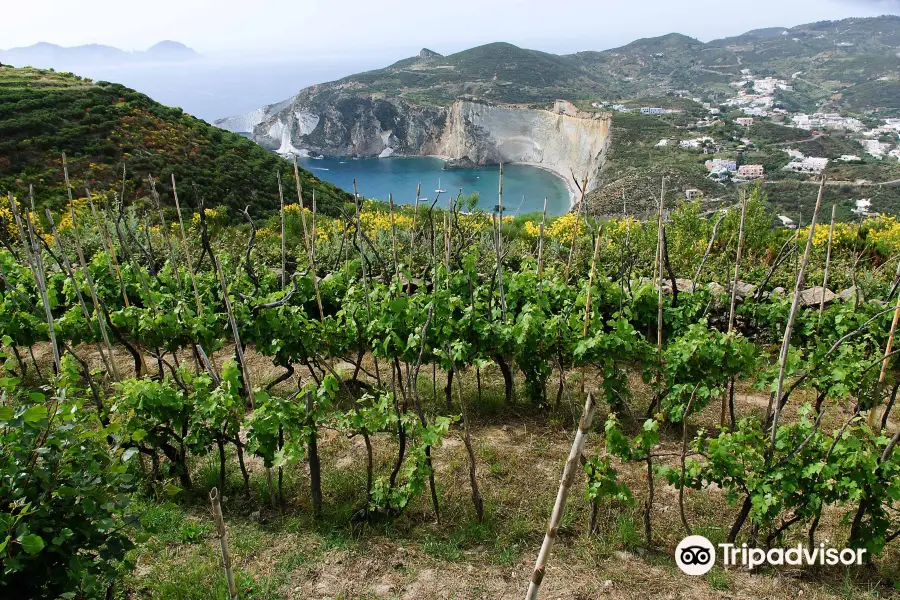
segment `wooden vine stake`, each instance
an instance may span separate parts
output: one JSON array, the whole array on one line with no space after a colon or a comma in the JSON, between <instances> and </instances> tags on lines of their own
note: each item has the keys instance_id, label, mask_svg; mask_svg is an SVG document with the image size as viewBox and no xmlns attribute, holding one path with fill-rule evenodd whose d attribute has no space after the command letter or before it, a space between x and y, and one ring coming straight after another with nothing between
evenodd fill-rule
<instances>
[{"instance_id":1,"label":"wooden vine stake","mask_svg":"<svg viewBox=\"0 0 900 600\"><path fill-rule=\"evenodd\" d=\"M496 264L498 281L498 285L501 302L501 307L504 320L506 319L506 310L507 308L503 283L502 256L502 231L503 209L503 166L501 162L499 169L499 182L498 211L496 230L495 244Z\"/></svg>"},{"instance_id":2,"label":"wooden vine stake","mask_svg":"<svg viewBox=\"0 0 900 600\"><path fill-rule=\"evenodd\" d=\"M718 230L720 226L727 214L725 211L719 218L714 225L711 235L709 243L703 257L692 281L691 292L693 294L696 290L696 285L708 258L711 253L717 238Z\"/></svg>"},{"instance_id":3,"label":"wooden vine stake","mask_svg":"<svg viewBox=\"0 0 900 600\"><path fill-rule=\"evenodd\" d=\"M790 346L790 340L797 311L799 307L800 295L811 250L818 213L820 208L825 185L825 176L823 176L811 221L804 253L802 260L799 264L791 310L789 314L779 357L779 373L774 401L774 408L771 437L771 441L774 446L776 440L778 423L781 409L781 399L783 390L788 350ZM870 422L874 415L874 411L870 411Z\"/></svg>"},{"instance_id":4,"label":"wooden vine stake","mask_svg":"<svg viewBox=\"0 0 900 600\"><path fill-rule=\"evenodd\" d=\"M93 318L88 308L78 283L75 277L75 270L68 257L63 246L54 222L52 213L49 208L45 208L45 213L51 228L51 233L54 237L60 256L60 261L66 275L71 281L76 294L77 300L86 321L90 323ZM97 342L96 347L104 367L113 380L117 382L121 379L115 363L112 347L109 340L100 308L97 306L97 317L98 325L106 348L104 352L104 346Z\"/></svg>"},{"instance_id":5,"label":"wooden vine stake","mask_svg":"<svg viewBox=\"0 0 900 600\"><path fill-rule=\"evenodd\" d=\"M742 250L744 238L746 213L748 202L748 198L747 194L742 192L741 205L741 214L739 228L738 243L736 253L734 276L732 283L732 290L730 302L728 329L728 334L732 333L734 329L736 302L737 287L739 279ZM724 428L725 424L727 405L730 395L723 392L721 404L720 419L720 428ZM732 379L729 389L733 389L734 384Z\"/></svg>"},{"instance_id":6,"label":"wooden vine stake","mask_svg":"<svg viewBox=\"0 0 900 600\"><path fill-rule=\"evenodd\" d=\"M885 351L880 370L878 390L880 391L883 387L886 377L888 362L889 357L892 355L892 350L893 344L900 319L900 293L898 297L890 331L886 346ZM874 407L869 411L868 420L869 427L873 427L875 415L880 405L880 396L879 399Z\"/></svg>"},{"instance_id":7,"label":"wooden vine stake","mask_svg":"<svg viewBox=\"0 0 900 600\"><path fill-rule=\"evenodd\" d=\"M835 221L836 205L832 205L831 221L830 222L825 265L822 287L823 289L820 301L817 325L817 329L821 321L824 310L825 302L825 292L827 288L830 269Z\"/></svg>"},{"instance_id":8,"label":"wooden vine stake","mask_svg":"<svg viewBox=\"0 0 900 600\"><path fill-rule=\"evenodd\" d=\"M307 225L302 196L302 188L296 158L294 155L293 162L295 181L300 209L301 220L304 236L304 243L307 253L313 286L316 297L320 320L324 322L324 312L318 282L318 278L315 265L315 241L314 237L315 233L315 217L313 214L313 237L311 238Z\"/></svg>"},{"instance_id":9,"label":"wooden vine stake","mask_svg":"<svg viewBox=\"0 0 900 600\"><path fill-rule=\"evenodd\" d=\"M451 372L454 373L457 384L457 391L464 430L463 440L467 453L472 502L476 512L476 516L478 523L482 523L484 516L484 507L477 481L476 466L476 460L470 434L470 420L465 400L463 397L461 378L454 359L453 358L450 345L446 345L446 353L451 365Z\"/></svg>"},{"instance_id":10,"label":"wooden vine stake","mask_svg":"<svg viewBox=\"0 0 900 600\"><path fill-rule=\"evenodd\" d=\"M55 335L54 321L47 291L42 262L41 251L34 242L34 236L30 219L25 214L25 220L28 227L28 232L26 236L26 229L23 225L18 209L17 201L10 191L8 197L12 214L17 227L22 245L35 279L35 282L41 297L49 330L49 337L57 374L61 372L60 350Z\"/></svg>"},{"instance_id":11,"label":"wooden vine stake","mask_svg":"<svg viewBox=\"0 0 900 600\"><path fill-rule=\"evenodd\" d=\"M79 233L78 232L79 228L74 206L70 204L70 213L77 255L81 266L81 270L86 282L97 317L99 328L105 344L107 346L110 357L110 365L113 370L114 376L118 381L120 377L117 369L108 333L103 315L103 307L100 302L92 277L88 268Z\"/></svg>"},{"instance_id":12,"label":"wooden vine stake","mask_svg":"<svg viewBox=\"0 0 900 600\"><path fill-rule=\"evenodd\" d=\"M543 205L542 219L540 224L539 233L538 256L538 272L539 296L542 296L543 282L543 258L544 240L547 206L548 199L545 197Z\"/></svg>"},{"instance_id":13,"label":"wooden vine stake","mask_svg":"<svg viewBox=\"0 0 900 600\"><path fill-rule=\"evenodd\" d=\"M390 214L391 232L392 252L393 258L394 276L399 279L399 264L397 246L395 216L395 209L392 196L389 192L389 206Z\"/></svg>"},{"instance_id":14,"label":"wooden vine stake","mask_svg":"<svg viewBox=\"0 0 900 600\"><path fill-rule=\"evenodd\" d=\"M309 431L307 438L307 455L310 472L310 483L311 497L314 515L317 519L321 516L322 508L321 467L317 442L317 429L316 424L313 418L314 404L313 396L311 391L307 389L305 397L306 419L306 426Z\"/></svg>"},{"instance_id":15,"label":"wooden vine stake","mask_svg":"<svg viewBox=\"0 0 900 600\"><path fill-rule=\"evenodd\" d=\"M232 308L227 285L222 268L217 256L212 256L214 267L218 276L223 295L223 299L235 344L235 351L241 364L247 396L252 410L255 409L255 402L251 377L245 358L237 324Z\"/></svg>"},{"instance_id":16,"label":"wooden vine stake","mask_svg":"<svg viewBox=\"0 0 900 600\"><path fill-rule=\"evenodd\" d=\"M589 277L583 327L583 340L587 337L589 329L591 314L592 289L601 242L602 235L602 224L598 229L593 257ZM581 388L581 392L584 393L585 389L586 367L582 366Z\"/></svg>"},{"instance_id":17,"label":"wooden vine stake","mask_svg":"<svg viewBox=\"0 0 900 600\"><path fill-rule=\"evenodd\" d=\"M367 318L371 321L371 306L370 293L367 274L366 263L363 241L363 232L361 226L361 213L360 198L357 189L356 179L353 180L355 215L356 237L360 256L360 265L364 294L366 305ZM380 387L381 384L379 362L377 356L373 355L376 379Z\"/></svg>"},{"instance_id":18,"label":"wooden vine stake","mask_svg":"<svg viewBox=\"0 0 900 600\"><path fill-rule=\"evenodd\" d=\"M212 508L213 516L220 544L230 600L236 600L238 596L233 571L229 548L227 531L223 517L218 489L214 486L209 494Z\"/></svg>"},{"instance_id":19,"label":"wooden vine stake","mask_svg":"<svg viewBox=\"0 0 900 600\"><path fill-rule=\"evenodd\" d=\"M285 225L284 198L280 170L276 170L276 175L280 204L281 249L281 283L282 291L286 286L287 277L286 264L286 248Z\"/></svg>"},{"instance_id":20,"label":"wooden vine stake","mask_svg":"<svg viewBox=\"0 0 900 600\"><path fill-rule=\"evenodd\" d=\"M410 255L408 269L410 273L410 277L407 288L407 294L411 296L412 292L413 255L415 244L415 236L418 212L421 190L421 182L417 186L412 225L410 232Z\"/></svg>"},{"instance_id":21,"label":"wooden vine stake","mask_svg":"<svg viewBox=\"0 0 900 600\"><path fill-rule=\"evenodd\" d=\"M110 275L119 285L125 307L130 306L120 268L118 262L114 244L109 233L106 221L103 215L103 207L98 211L93 201L93 196L90 188L86 184L85 189L86 195L93 219L101 239L103 250L107 255L107 267ZM64 169L67 169L65 162L64 163Z\"/></svg>"},{"instance_id":22,"label":"wooden vine stake","mask_svg":"<svg viewBox=\"0 0 900 600\"><path fill-rule=\"evenodd\" d=\"M524 600L535 600L538 596L539 590L545 574L550 554L556 539L561 522L564 514L565 506L571 487L576 475L580 470L580 460L588 432L592 423L596 407L593 394L588 393L583 411L569 455L565 464L560 485L547 530L540 550L535 565L526 595Z\"/></svg>"},{"instance_id":23,"label":"wooden vine stake","mask_svg":"<svg viewBox=\"0 0 900 600\"><path fill-rule=\"evenodd\" d=\"M583 185L579 186L579 189L581 197L579 209L579 214L574 226L572 239L570 245L569 254L565 272L564 281L568 284L569 277L574 255L578 230L578 228L584 215L586 208L585 198L587 183L587 179L583 179ZM577 180L575 181L576 185L578 185Z\"/></svg>"},{"instance_id":24,"label":"wooden vine stake","mask_svg":"<svg viewBox=\"0 0 900 600\"><path fill-rule=\"evenodd\" d=\"M665 178L663 178L658 213L658 231L657 248L654 274L658 288L658 301L657 342L658 356L661 367L662 353L663 309L663 261L662 256L664 240L664 224Z\"/></svg>"},{"instance_id":25,"label":"wooden vine stake","mask_svg":"<svg viewBox=\"0 0 900 600\"><path fill-rule=\"evenodd\" d=\"M687 519L684 506L684 499L686 468L686 462L688 446L688 418L698 389L700 384L698 382L694 387L692 393L686 406L682 420L682 429L681 469L679 491L679 506L680 516L687 535L693 535L692 530Z\"/></svg>"},{"instance_id":26,"label":"wooden vine stake","mask_svg":"<svg viewBox=\"0 0 900 600\"><path fill-rule=\"evenodd\" d=\"M203 316L203 310L198 288L196 282L190 251L187 240L186 233L176 187L174 173L171 178L174 202L175 201L183 247L187 266L194 294L198 315Z\"/></svg>"}]
</instances>

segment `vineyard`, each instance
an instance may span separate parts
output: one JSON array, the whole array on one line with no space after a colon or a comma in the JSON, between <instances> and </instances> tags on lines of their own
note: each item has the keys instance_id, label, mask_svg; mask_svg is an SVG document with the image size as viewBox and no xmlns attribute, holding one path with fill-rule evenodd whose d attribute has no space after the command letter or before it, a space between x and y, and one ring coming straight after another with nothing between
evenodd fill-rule
<instances>
[{"instance_id":1,"label":"vineyard","mask_svg":"<svg viewBox=\"0 0 900 600\"><path fill-rule=\"evenodd\" d=\"M402 206L357 200L322 215L296 181L278 181L280 208L267 216L179 202L177 180L147 180L148 197L131 200L114 188L78 194L66 177L67 208L39 213L31 198L9 196L0 213L0 332L3 358L0 379L0 595L12 598L472 598L567 597L719 597L891 597L900 582L896 537L900 537L900 428L893 411L900 381L893 340L900 312L900 223L884 215L838 224L820 200L810 224L797 230L775 228L760 188L747 188L732 208L705 216L698 204L675 204L663 185L654 218L597 220L577 211L558 218L505 214L501 193L495 213L473 211L475 199L453 196ZM867 564L851 568L763 569L761 575L718 567L700 579L680 575L671 556L679 539L690 534L767 548L807 543L866 549ZM160 202L158 188L173 196L175 208Z\"/></svg>"}]
</instances>

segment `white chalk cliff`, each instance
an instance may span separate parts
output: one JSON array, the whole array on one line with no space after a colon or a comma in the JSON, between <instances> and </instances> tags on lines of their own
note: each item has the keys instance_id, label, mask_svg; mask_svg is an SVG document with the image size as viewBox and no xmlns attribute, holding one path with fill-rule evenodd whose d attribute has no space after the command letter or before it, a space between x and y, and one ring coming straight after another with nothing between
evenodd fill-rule
<instances>
[{"instance_id":1,"label":"white chalk cliff","mask_svg":"<svg viewBox=\"0 0 900 600\"><path fill-rule=\"evenodd\" d=\"M282 154L383 157L394 155L440 155L455 159L466 158L479 165L507 162L533 163L553 170L568 179L570 172L592 178L601 167L610 136L610 118L609 114L581 112L569 102L557 100L551 108L542 109L490 104L468 100L456 100L448 108L419 106L402 99L351 95L345 90L339 94L317 94L314 85L290 100L258 109L250 113L217 121L215 125L236 132L248 134L261 145Z\"/></svg>"}]
</instances>

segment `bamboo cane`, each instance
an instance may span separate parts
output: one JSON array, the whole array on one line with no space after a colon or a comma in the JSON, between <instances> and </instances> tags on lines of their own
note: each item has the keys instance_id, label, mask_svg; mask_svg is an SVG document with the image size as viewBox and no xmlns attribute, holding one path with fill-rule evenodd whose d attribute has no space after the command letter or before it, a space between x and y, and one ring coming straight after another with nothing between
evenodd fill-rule
<instances>
[{"instance_id":1,"label":"bamboo cane","mask_svg":"<svg viewBox=\"0 0 900 600\"><path fill-rule=\"evenodd\" d=\"M457 391L464 428L464 434L463 439L467 452L471 492L473 505L475 509L478 523L483 523L484 511L483 503L477 481L475 453L471 442L470 429L470 421L465 401L463 397L463 393L461 379L458 369L453 359L449 344L446 348L447 355L451 365L451 372L455 373L455 378L457 382Z\"/></svg>"},{"instance_id":2,"label":"bamboo cane","mask_svg":"<svg viewBox=\"0 0 900 600\"><path fill-rule=\"evenodd\" d=\"M310 250L309 245L309 236L305 216L303 213L304 203L302 197L302 184L299 175L299 170L297 165L296 156L293 156L293 163L295 183L298 199L298 203L300 207L301 221L302 226L304 247L308 255Z\"/></svg>"},{"instance_id":3,"label":"bamboo cane","mask_svg":"<svg viewBox=\"0 0 900 600\"><path fill-rule=\"evenodd\" d=\"M212 257L215 270L219 280L223 294L223 299L235 344L235 351L241 364L246 390L247 397L250 403L251 409L255 409L255 402L252 382L249 370L245 358L242 344L240 338L238 326L232 309L226 280L224 274L217 256Z\"/></svg>"},{"instance_id":4,"label":"bamboo cane","mask_svg":"<svg viewBox=\"0 0 900 600\"><path fill-rule=\"evenodd\" d=\"M324 321L324 312L318 282L318 278L315 263L315 241L314 237L311 238L309 232L304 211L304 204L302 196L302 188L296 158L294 155L293 162L295 181L300 209L301 220L304 236L304 244L306 249L312 276L312 280L317 302L317 306L319 313L320 321ZM315 194L313 191L313 204L315 207ZM313 216L313 222L312 227L315 228L315 216Z\"/></svg>"},{"instance_id":5,"label":"bamboo cane","mask_svg":"<svg viewBox=\"0 0 900 600\"><path fill-rule=\"evenodd\" d=\"M748 198L746 194L742 194L741 215L739 227L738 245L736 252L734 278L732 284L732 291L730 303L729 318L728 333L732 332L734 328L734 322L736 302L737 285L739 277L742 249L744 238L746 211L748 203Z\"/></svg>"},{"instance_id":6,"label":"bamboo cane","mask_svg":"<svg viewBox=\"0 0 900 600\"><path fill-rule=\"evenodd\" d=\"M682 434L681 469L679 492L679 510L682 523L688 536L693 535L692 530L687 519L684 507L684 499L687 451L688 447L688 419L696 394L698 388L700 384L698 382L693 389L692 393L686 406L682 420L683 429Z\"/></svg>"},{"instance_id":7,"label":"bamboo cane","mask_svg":"<svg viewBox=\"0 0 900 600\"><path fill-rule=\"evenodd\" d=\"M399 279L399 266L396 235L395 215L394 202L393 204L392 194L389 193L389 206L390 212L391 232L392 250L393 258L394 276Z\"/></svg>"},{"instance_id":8,"label":"bamboo cane","mask_svg":"<svg viewBox=\"0 0 900 600\"><path fill-rule=\"evenodd\" d=\"M83 315L88 323L92 321L92 316L87 306L79 285L75 277L75 271L62 244L51 213L49 208L45 208L45 213L51 228L51 232L54 237L60 256L61 263L70 279L75 290L77 300L82 310ZM106 351L103 350L103 346L97 341L96 348L106 370L112 377L114 381L120 381L120 376L114 358L112 347L106 334L105 325L98 310L97 320ZM107 359L107 352L110 358Z\"/></svg>"},{"instance_id":9,"label":"bamboo cane","mask_svg":"<svg viewBox=\"0 0 900 600\"><path fill-rule=\"evenodd\" d=\"M412 290L413 256L415 244L415 236L419 203L421 191L421 183L418 183L414 208L414 213L410 238L409 266L410 278L407 288L407 294L411 296Z\"/></svg>"},{"instance_id":10,"label":"bamboo cane","mask_svg":"<svg viewBox=\"0 0 900 600\"><path fill-rule=\"evenodd\" d=\"M30 220L26 217L25 221L28 226L28 237L18 210L17 202L10 191L8 197L12 213L17 226L22 244L35 278L35 282L42 300L46 320L48 324L48 331L56 372L61 373L60 351L55 334L54 321L47 291L40 249L35 246L33 239L33 227ZM32 188L29 186L30 194Z\"/></svg>"},{"instance_id":11,"label":"bamboo cane","mask_svg":"<svg viewBox=\"0 0 900 600\"><path fill-rule=\"evenodd\" d=\"M805 275L805 271L809 260L815 228L825 186L825 177L823 175L818 196L810 224L807 242L802 261L799 266L792 305L786 326L779 359L779 373L776 392L774 399L774 408L771 437L773 446L776 440L778 422L781 410L781 399L784 381L788 351L795 318L799 305L800 293ZM870 411L870 419L875 415Z\"/></svg>"},{"instance_id":12,"label":"bamboo cane","mask_svg":"<svg viewBox=\"0 0 900 600\"><path fill-rule=\"evenodd\" d=\"M504 320L506 319L507 308L503 283L502 256L502 230L503 208L503 166L501 162L499 170L499 185L498 208L498 213L496 231L495 249L497 268L498 285L501 302L501 307Z\"/></svg>"},{"instance_id":13,"label":"bamboo cane","mask_svg":"<svg viewBox=\"0 0 900 600\"><path fill-rule=\"evenodd\" d=\"M113 261L114 247L110 248L112 244L105 226L105 220L101 225L101 221L92 200L92 193L90 188L85 182L85 190L94 221L100 235L101 243L104 252L107 256L106 265L111 278L121 285L120 279L113 265ZM64 162L64 171L67 171L66 163ZM125 298L126 303L128 298Z\"/></svg>"},{"instance_id":14,"label":"bamboo cane","mask_svg":"<svg viewBox=\"0 0 900 600\"><path fill-rule=\"evenodd\" d=\"M174 201L175 201L183 247L187 266L193 290L198 313L201 317L203 314L203 309L197 285L192 262L191 255L187 240L186 233L176 187L174 173L171 178Z\"/></svg>"},{"instance_id":15,"label":"bamboo cane","mask_svg":"<svg viewBox=\"0 0 900 600\"><path fill-rule=\"evenodd\" d=\"M281 283L282 291L286 286L286 248L285 227L284 198L280 170L276 170L276 174L280 203L281 246Z\"/></svg>"},{"instance_id":16,"label":"bamboo cane","mask_svg":"<svg viewBox=\"0 0 900 600\"><path fill-rule=\"evenodd\" d=\"M623 217L626 221L626 234L621 261L620 287L619 306L619 312L622 312L624 300L626 283L626 278L628 280L627 284L630 292L631 286L630 281L631 261L629 261L629 266L626 268L626 257L630 248L631 219L627 215L627 201L623 192L622 196L623 200Z\"/></svg>"},{"instance_id":17,"label":"bamboo cane","mask_svg":"<svg viewBox=\"0 0 900 600\"><path fill-rule=\"evenodd\" d=\"M363 290L366 304L367 318L371 321L371 305L366 266L366 261L363 243L363 239L360 214L360 202L355 178L352 185L354 189L356 230L357 243L360 254L360 260L361 272L363 283ZM379 387L381 384L379 364L377 356L373 356L376 377Z\"/></svg>"},{"instance_id":18,"label":"bamboo cane","mask_svg":"<svg viewBox=\"0 0 900 600\"><path fill-rule=\"evenodd\" d=\"M658 293L658 306L657 337L658 357L661 365L662 357L663 305L663 262L662 258L664 229L664 221L665 179L663 177L661 194L659 199L658 222L658 234L656 260L654 275L657 279Z\"/></svg>"},{"instance_id":19,"label":"bamboo cane","mask_svg":"<svg viewBox=\"0 0 900 600\"><path fill-rule=\"evenodd\" d=\"M822 289L822 296L820 300L817 327L821 320L824 311L825 301L825 293L827 289L830 268L835 221L836 205L832 205L832 210L826 256L826 261L823 278Z\"/></svg>"},{"instance_id":20,"label":"bamboo cane","mask_svg":"<svg viewBox=\"0 0 900 600\"><path fill-rule=\"evenodd\" d=\"M593 419L596 406L594 402L593 393L588 393L579 425L568 457L564 468L560 485L547 530L540 550L535 565L526 595L524 600L536 600L541 585L545 575L550 554L556 539L570 489L576 474L580 469L579 460L581 456L587 435Z\"/></svg>"},{"instance_id":21,"label":"bamboo cane","mask_svg":"<svg viewBox=\"0 0 900 600\"><path fill-rule=\"evenodd\" d=\"M220 544L228 589L229 598L232 600L237 600L238 595L233 573L231 557L229 550L228 536L222 512L218 490L215 486L209 493L212 508L213 516Z\"/></svg>"},{"instance_id":22,"label":"bamboo cane","mask_svg":"<svg viewBox=\"0 0 900 600\"><path fill-rule=\"evenodd\" d=\"M540 224L539 233L538 256L538 269L539 291L539 296L542 296L543 284L543 260L544 236L547 207L547 198L545 197L543 205L542 219Z\"/></svg>"},{"instance_id":23,"label":"bamboo cane","mask_svg":"<svg viewBox=\"0 0 900 600\"><path fill-rule=\"evenodd\" d=\"M566 267L564 281L568 283L571 267L572 265L579 225L586 209L585 206L585 200L586 178L585 180L585 185L580 188L581 197L579 209L579 214L573 230L573 236L570 245L569 254Z\"/></svg>"},{"instance_id":24,"label":"bamboo cane","mask_svg":"<svg viewBox=\"0 0 900 600\"><path fill-rule=\"evenodd\" d=\"M125 308L130 307L130 304L120 266L118 262L115 246L109 233L102 210L98 211L95 206L91 197L90 190L86 189L88 196L89 205L97 227L104 245L104 251L108 253L108 267L111 262L112 276L119 284Z\"/></svg>"},{"instance_id":25,"label":"bamboo cane","mask_svg":"<svg viewBox=\"0 0 900 600\"><path fill-rule=\"evenodd\" d=\"M732 283L732 289L729 314L728 334L732 333L734 329L737 287L739 279L740 267L745 229L745 223L746 211L748 203L748 197L746 193L742 193L741 206L741 215L739 227L738 243L736 253L734 276ZM726 416L727 404L730 397L723 392L721 403L720 420L720 428L724 429Z\"/></svg>"},{"instance_id":26,"label":"bamboo cane","mask_svg":"<svg viewBox=\"0 0 900 600\"><path fill-rule=\"evenodd\" d=\"M587 338L591 316L591 311L592 289L601 242L602 224L598 229L593 257L590 270L585 309L583 328L583 340ZM585 389L586 367L582 365L581 392L584 393Z\"/></svg>"},{"instance_id":27,"label":"bamboo cane","mask_svg":"<svg viewBox=\"0 0 900 600\"><path fill-rule=\"evenodd\" d=\"M711 235L707 249L703 256L693 279L691 289L691 293L695 293L697 282L701 274L707 260L714 246L715 241L717 237L718 230L720 226L727 214L728 213L723 213L715 223Z\"/></svg>"},{"instance_id":28,"label":"bamboo cane","mask_svg":"<svg viewBox=\"0 0 900 600\"><path fill-rule=\"evenodd\" d=\"M169 258L176 279L180 281L180 277L176 259L176 253L170 236L170 232L166 221L163 212L159 195L155 187L156 183L152 177L148 177L151 188L151 191L157 211L163 236L167 247Z\"/></svg>"},{"instance_id":29,"label":"bamboo cane","mask_svg":"<svg viewBox=\"0 0 900 600\"><path fill-rule=\"evenodd\" d=\"M881 390L885 382L888 362L889 357L892 355L892 350L893 344L900 319L900 295L898 295L896 306L893 317L890 331L886 346L885 351L880 370L878 390ZM879 399L875 406L869 411L868 420L869 427L873 427L875 414L881 403Z\"/></svg>"},{"instance_id":30,"label":"bamboo cane","mask_svg":"<svg viewBox=\"0 0 900 600\"><path fill-rule=\"evenodd\" d=\"M96 313L101 335L105 344L109 350L111 366L114 370L114 375L117 380L120 378L115 362L105 320L102 314L102 309L93 279L88 268L80 238L78 231L79 227L76 214L74 210L74 206L70 204L70 216L72 221L73 235L75 241L76 251L81 266L81 270L87 284L93 305Z\"/></svg>"}]
</instances>

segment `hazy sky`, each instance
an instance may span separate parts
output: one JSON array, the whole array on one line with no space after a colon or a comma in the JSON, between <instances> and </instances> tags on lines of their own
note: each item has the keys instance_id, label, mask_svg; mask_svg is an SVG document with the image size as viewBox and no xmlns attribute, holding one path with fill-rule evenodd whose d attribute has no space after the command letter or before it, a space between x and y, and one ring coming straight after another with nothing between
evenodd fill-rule
<instances>
[{"instance_id":1,"label":"hazy sky","mask_svg":"<svg viewBox=\"0 0 900 600\"><path fill-rule=\"evenodd\" d=\"M560 53L613 47L641 38L677 31L706 41L766 26L790 26L821 20L900 13L900 0L756 0L752 2L712 0L457 0L450 2L407 0L154 0L148 4L116 0L4 0L0 16L0 47L7 48L47 41L66 46L98 42L126 49L142 49L164 38L180 41L208 56L293 59L341 55L401 57L424 45L445 54L475 45L500 40L531 48Z\"/></svg>"}]
</instances>

